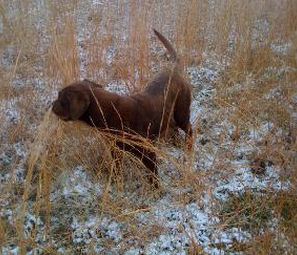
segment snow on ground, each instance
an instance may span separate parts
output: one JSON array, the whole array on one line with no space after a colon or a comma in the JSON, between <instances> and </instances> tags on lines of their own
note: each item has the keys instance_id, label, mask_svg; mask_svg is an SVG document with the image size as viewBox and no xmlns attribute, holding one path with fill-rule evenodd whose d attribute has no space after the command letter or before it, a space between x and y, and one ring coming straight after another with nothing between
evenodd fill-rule
<instances>
[{"instance_id":1,"label":"snow on ground","mask_svg":"<svg viewBox=\"0 0 297 255\"><path fill-rule=\"evenodd\" d=\"M102 184L94 184L83 167L79 166L68 170L59 177L51 194L50 201L58 204L56 213L51 220L54 227L58 229L60 225L65 224L69 231L73 246L80 252L90 252L87 247L92 247L96 253L113 254L120 253L122 247L130 247L125 249L125 254L186 254L192 239L201 246L207 254L224 254L222 250L213 245L223 243L228 247L235 241L247 241L251 237L249 233L241 229L236 228L226 229L219 229L215 227L221 220L214 216L212 209L213 205L212 196L221 201L226 201L230 194L239 194L248 188L256 191L260 191L268 187L275 190L286 189L291 183L280 180L277 166L267 166L264 174L260 176L253 174L249 166L250 162L248 156L257 148L257 144L269 130L268 124L263 122L259 129L250 130L245 140L239 141L235 147L229 137L233 130L232 125L226 120L211 123L216 115L220 112L210 103L216 90L215 84L224 69L228 64L228 60L220 60L211 52L204 52L202 66L190 66L185 71L193 86L193 96L191 121L199 120L209 128L206 134L198 134L195 146L195 159L192 171L202 171L211 172L208 189L211 193L206 192L199 198L186 204L177 204L175 200L176 193L191 193L192 189L176 190L170 187L170 179L167 175L166 171L174 166L165 165L160 170L160 177L164 184L164 193L159 198L146 202L147 210L139 211L135 216L140 228L157 224L164 230L147 242L131 237L126 239L125 234L129 224L116 219L108 215L98 215L95 206L97 198L101 197L103 193ZM24 225L24 233L26 237L32 237L32 229L38 228L35 238L41 249L29 248L26 254L40 254L43 246L50 241L59 253L63 254L68 250L62 243L44 235L44 222L30 211L26 215ZM80 74L83 79L86 75L86 53L83 48L83 41L93 35L88 31L87 16L81 16L76 22L78 27L77 36L80 58ZM4 120L1 127L5 129L5 123L16 124L20 121L20 114L16 98L1 102L0 107ZM12 154L24 159L27 154L22 143L17 143L2 152L0 156L1 168L12 163ZM232 151L233 155L228 163L232 168L233 173L221 178L220 169L216 169L217 154L221 152L222 147ZM8 220L12 224L15 220L15 212L21 208L11 208L9 194L0 198L0 215ZM128 90L123 81L113 81L106 85L106 89L121 94L127 94ZM18 254L19 249L15 244L2 246L2 254ZM111 47L105 54L107 65L111 64L117 53L115 48ZM7 66L13 65L12 54L9 49L2 59L2 65ZM271 47L280 54L285 54L290 46L289 44L279 45L275 44ZM20 167L14 171L17 181L23 178L24 169ZM178 157L183 153L177 148L166 148L174 157ZM7 183L11 174L1 170L1 183ZM21 78L16 77L11 84L15 87L22 87L23 83ZM41 91L46 82L40 80L35 80L37 91ZM43 102L51 101L56 92L49 97L43 98ZM81 217L80 213L83 209L87 212L88 218ZM220 134L224 136L223 143L219 143L217 138ZM101 1L92 1L96 5L102 5ZM107 240L111 243L111 247L106 245ZM266 29L266 22L261 29ZM127 197L131 196L127 190Z\"/></svg>"},{"instance_id":2,"label":"snow on ground","mask_svg":"<svg viewBox=\"0 0 297 255\"><path fill-rule=\"evenodd\" d=\"M128 224L106 216L100 217L91 210L87 219L80 219L75 210L68 214L72 241L75 246L82 252L88 252L88 248L80 248L87 245L92 246L97 253L118 253L123 242L130 242L130 247L124 254L185 254L193 239L209 254L222 254L222 250L214 246L215 243L224 243L228 248L235 241L241 241L250 239L250 234L240 229L234 228L223 230L217 230L214 225L219 223L219 219L213 216L209 194L204 194L199 203L193 202L183 205L176 204L174 194L169 187L171 182L166 178L167 185L165 195L158 200L147 204L151 208L147 211L136 213L140 226L149 225L156 222L166 230L147 243L140 245L141 241L132 239L128 240L123 239L123 234ZM223 201L227 199L229 194L239 194L247 188L258 190L268 187L278 190L288 185L279 180L277 168L272 166L267 168L265 175L260 177L254 175L248 167L241 167L249 163L244 156L230 162L235 169L234 173L230 178L212 183L215 197ZM86 171L82 167L78 166L59 178L61 184L51 195L51 201L66 203L71 211L71 203L79 202L81 207L90 207L94 198L102 196L102 188L100 184L95 185L90 181ZM210 118L208 101L213 95L215 89L213 85L216 78L219 74L219 70L214 70L207 66L188 68L193 86L196 91L192 106L192 115L205 115L205 111ZM254 142L259 141L264 134L270 131L264 123L261 129L250 131L250 138L252 142L248 145L244 143L238 145L234 154L246 155L255 146ZM201 169L211 171L214 162L215 144L213 144L214 148L210 153L197 153L195 164L199 167L195 171ZM42 235L42 223L40 219L35 219L33 215L27 214L25 225L25 233L30 235L30 225L39 223L40 239ZM228 124L224 123L216 123L211 132L215 135L219 135ZM126 91L119 91L115 84L106 86L111 90L115 89L118 93L126 93ZM106 250L104 240L109 240L115 245ZM62 254L66 249L57 246L57 250ZM4 247L1 252L8 255L8 247ZM202 147L198 136L197 152ZM173 155L181 154L179 149L174 149ZM11 209L7 208L7 217L11 217ZM59 216L52 220L58 224ZM11 247L11 252L17 249L17 247ZM188 190L179 192L192 192ZM32 254L31 250L26 254Z\"/></svg>"},{"instance_id":3,"label":"snow on ground","mask_svg":"<svg viewBox=\"0 0 297 255\"><path fill-rule=\"evenodd\" d=\"M3 111L5 113L4 115L5 118L2 124L2 125L7 123L10 124L17 124L20 120L20 113L17 105L18 101L16 98L5 101L2 101L0 107L1 112L3 115ZM5 125L4 128L5 130Z\"/></svg>"},{"instance_id":4,"label":"snow on ground","mask_svg":"<svg viewBox=\"0 0 297 255\"><path fill-rule=\"evenodd\" d=\"M212 215L211 206L206 193L202 199L203 207L194 202L185 205L174 205L174 196L169 193L158 201L149 205L151 209L147 212L141 212L136 215L141 225L151 224L155 221L166 230L149 242L139 247L139 241L126 240L132 244L125 254L186 254L186 250L190 245L191 239L203 247L204 251L209 254L222 254L222 250L215 247L215 243L223 243L228 247L235 241L249 240L250 234L244 231L236 228L224 230L216 230L214 226L220 220ZM100 253L118 253L123 242L123 235L127 223L122 223L107 216L103 218L91 213L86 220L81 220L71 213L72 217L70 221L71 238L74 246L78 247L93 244L94 251ZM228 179L216 182L213 188L215 197L222 200L227 200L229 194L239 193L247 187L260 190L266 187L278 189L289 184L280 182L276 167L268 167L264 177L258 177L253 174L248 167L241 167L248 162L244 159L232 162L235 168L235 174ZM99 184L94 186L88 179L87 174L82 167L78 167L67 173L67 178L63 178L63 188L52 193L51 200L56 202L63 201L80 201L82 207L89 206L93 198L102 196L102 189ZM208 101L212 96L215 89L213 84L219 72L208 67L192 67L187 69L191 80L197 92L195 95L192 106L192 120L198 116L210 117ZM25 224L25 235L30 236L30 230L34 224L38 224L39 233L36 240L41 245L47 243L42 241L43 225L42 221L31 214L27 214ZM196 164L204 169L211 168L214 158L213 153L205 153L201 158L198 154ZM17 121L19 116L16 109L11 111L7 106L7 117L10 122ZM18 248L12 245L3 247L2 254L17 254ZM236 153L243 154L250 149L243 143L237 147ZM9 206L4 209L6 213L1 208L1 215L5 214L11 221L12 211ZM128 92L119 90L117 84L108 84L108 89L115 90L119 93L124 93ZM115 246L106 250L104 240L110 240ZM264 131L254 130L252 138L256 141L261 136L257 134ZM221 125L221 128L214 127L213 133L219 133L225 125ZM9 155L1 155L1 161L9 161ZM39 254L38 249L32 249L26 254ZM63 254L66 249L62 247L57 247L58 252ZM88 249L79 248L80 251L88 253ZM17 144L14 153L18 153ZM58 216L55 224L59 224ZM9 106L14 102L8 102Z\"/></svg>"}]
</instances>

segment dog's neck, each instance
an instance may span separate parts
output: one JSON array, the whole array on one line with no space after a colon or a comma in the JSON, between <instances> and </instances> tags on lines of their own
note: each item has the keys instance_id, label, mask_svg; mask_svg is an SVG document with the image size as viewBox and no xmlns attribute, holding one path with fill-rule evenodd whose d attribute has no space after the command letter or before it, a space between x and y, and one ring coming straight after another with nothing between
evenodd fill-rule
<instances>
[{"instance_id":1,"label":"dog's neck","mask_svg":"<svg viewBox=\"0 0 297 255\"><path fill-rule=\"evenodd\" d=\"M80 118L80 120L86 123L91 126L95 126L99 128L108 128L108 123L107 123L104 111L96 101L96 100L92 99L89 106L85 112Z\"/></svg>"},{"instance_id":2,"label":"dog's neck","mask_svg":"<svg viewBox=\"0 0 297 255\"><path fill-rule=\"evenodd\" d=\"M123 100L117 94L109 92L108 95L112 97L108 97L108 100L104 100L106 95L96 95L96 97L92 96L91 97L89 106L85 113L80 117L80 120L86 123L91 126L94 126L101 129L110 129L108 128L114 129L121 130L123 126L119 112L116 110L120 101ZM103 92L106 93L106 91Z\"/></svg>"}]
</instances>

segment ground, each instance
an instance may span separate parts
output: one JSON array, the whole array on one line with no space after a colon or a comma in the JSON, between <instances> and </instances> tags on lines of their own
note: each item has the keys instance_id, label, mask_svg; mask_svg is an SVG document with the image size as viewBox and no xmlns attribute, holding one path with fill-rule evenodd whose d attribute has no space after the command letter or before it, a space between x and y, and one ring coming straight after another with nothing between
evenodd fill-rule
<instances>
[{"instance_id":1,"label":"ground","mask_svg":"<svg viewBox=\"0 0 297 255\"><path fill-rule=\"evenodd\" d=\"M277 1L271 0L252 1L216 0L150 2L146 1L74 1L68 4L55 1L12 1L0 0L0 49L1 57L0 116L1 120L0 175L0 248L3 254L260 254L297 254L296 182L297 178L296 143L297 106L296 3L292 0ZM106 89L121 94L129 94L141 90L150 79L165 66L170 65L162 46L153 35L152 28L158 29L174 44L184 65L184 75L193 87L191 118L195 133L195 144L190 152L185 149L183 131L175 143L155 142L151 146L157 153L161 188L155 191L146 180L144 165L125 152L121 164L116 164L110 154L115 138L80 123L59 121L51 112L50 107L59 89L74 81L86 78L104 85Z\"/></svg>"}]
</instances>

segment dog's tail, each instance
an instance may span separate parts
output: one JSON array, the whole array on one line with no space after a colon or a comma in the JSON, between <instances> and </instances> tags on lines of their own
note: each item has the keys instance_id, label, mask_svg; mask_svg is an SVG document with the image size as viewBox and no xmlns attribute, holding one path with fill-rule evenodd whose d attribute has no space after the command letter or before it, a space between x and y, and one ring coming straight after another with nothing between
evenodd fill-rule
<instances>
[{"instance_id":1,"label":"dog's tail","mask_svg":"<svg viewBox=\"0 0 297 255\"><path fill-rule=\"evenodd\" d=\"M174 62L176 65L176 67L180 65L180 61L175 50L171 44L162 34L157 31L158 30L153 29L153 30L155 34L158 38L163 44L168 51L170 55L170 60Z\"/></svg>"}]
</instances>

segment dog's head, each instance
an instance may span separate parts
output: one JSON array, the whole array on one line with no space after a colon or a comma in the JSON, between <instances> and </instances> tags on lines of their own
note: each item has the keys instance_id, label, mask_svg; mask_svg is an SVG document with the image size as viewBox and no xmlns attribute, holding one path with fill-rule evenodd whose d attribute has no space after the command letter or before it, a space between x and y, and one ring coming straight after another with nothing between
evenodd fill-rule
<instances>
[{"instance_id":1,"label":"dog's head","mask_svg":"<svg viewBox=\"0 0 297 255\"><path fill-rule=\"evenodd\" d=\"M58 99L53 102L52 111L60 118L65 121L72 120L76 120L80 118L84 114L88 108L90 103L90 99L92 95L91 89L92 88L83 82L75 83L61 90L58 95Z\"/></svg>"}]
</instances>

